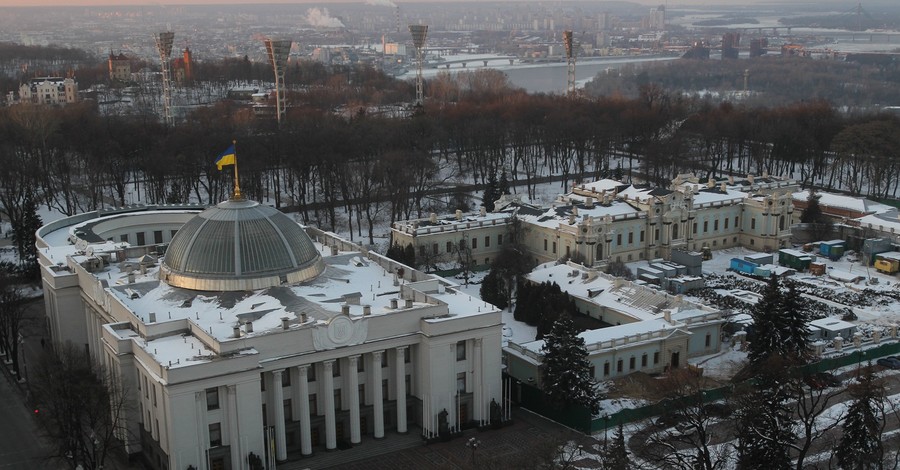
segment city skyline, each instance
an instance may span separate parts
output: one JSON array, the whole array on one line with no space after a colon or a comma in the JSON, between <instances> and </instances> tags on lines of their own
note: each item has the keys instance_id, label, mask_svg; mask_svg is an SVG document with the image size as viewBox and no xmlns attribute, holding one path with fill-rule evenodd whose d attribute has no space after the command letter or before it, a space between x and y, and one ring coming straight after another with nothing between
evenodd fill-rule
<instances>
[{"instance_id":1,"label":"city skyline","mask_svg":"<svg viewBox=\"0 0 900 470\"><path fill-rule=\"evenodd\" d=\"M348 1L344 0L171 0L163 2L159 1L137 0L79 0L74 2L62 0L0 0L0 7L38 7L71 6L158 6L163 7L171 5L217 5L288 4L319 5L324 6L342 4L380 4L396 3L389 0ZM773 5L779 3L769 0L743 0L739 2L735 0L680 0L676 2L669 2L665 0L630 0L629 3L645 5L666 5L670 7L689 6L715 6L745 4ZM413 2L400 2L400 4L433 3L451 3L445 0L417 0ZM508 3L524 2L533 3L541 0L497 0L495 1ZM474 2L478 0L456 0L452 3L465 2Z\"/></svg>"}]
</instances>

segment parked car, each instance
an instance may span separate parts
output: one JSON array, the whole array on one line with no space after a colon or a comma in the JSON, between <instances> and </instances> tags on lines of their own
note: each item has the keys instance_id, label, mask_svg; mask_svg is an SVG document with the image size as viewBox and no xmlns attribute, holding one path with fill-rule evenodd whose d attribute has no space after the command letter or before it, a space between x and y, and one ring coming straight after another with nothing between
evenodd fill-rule
<instances>
[{"instance_id":1,"label":"parked car","mask_svg":"<svg viewBox=\"0 0 900 470\"><path fill-rule=\"evenodd\" d=\"M732 409L730 405L723 403L711 403L703 406L703 410L708 416L722 418L726 418L730 417L732 413Z\"/></svg>"},{"instance_id":2,"label":"parked car","mask_svg":"<svg viewBox=\"0 0 900 470\"><path fill-rule=\"evenodd\" d=\"M891 356L889 357L881 358L876 361L877 364L890 369L900 369L900 360L895 356Z\"/></svg>"},{"instance_id":3,"label":"parked car","mask_svg":"<svg viewBox=\"0 0 900 470\"><path fill-rule=\"evenodd\" d=\"M834 387L838 386L842 383L840 379L831 373L823 372L819 372L817 373L811 374L804 377L804 381L810 388L818 390L830 387Z\"/></svg>"},{"instance_id":4,"label":"parked car","mask_svg":"<svg viewBox=\"0 0 900 470\"><path fill-rule=\"evenodd\" d=\"M667 413L658 417L654 422L657 427L667 428L675 426L680 423L684 421L686 417L680 413Z\"/></svg>"}]
</instances>

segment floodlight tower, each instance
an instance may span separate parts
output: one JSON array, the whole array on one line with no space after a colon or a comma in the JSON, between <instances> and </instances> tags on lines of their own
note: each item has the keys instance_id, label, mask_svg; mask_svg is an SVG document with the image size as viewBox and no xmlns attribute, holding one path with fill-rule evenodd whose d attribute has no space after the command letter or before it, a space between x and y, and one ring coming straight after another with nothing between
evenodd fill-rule
<instances>
[{"instance_id":1,"label":"floodlight tower","mask_svg":"<svg viewBox=\"0 0 900 470\"><path fill-rule=\"evenodd\" d=\"M573 33L570 29L563 32L563 39L566 53L568 74L567 89L567 93L570 97L575 95L575 77L576 57L575 50L576 46L573 40Z\"/></svg>"},{"instance_id":2,"label":"floodlight tower","mask_svg":"<svg viewBox=\"0 0 900 470\"><path fill-rule=\"evenodd\" d=\"M426 25L409 25L409 30L413 39L413 44L416 51L417 68L416 85L416 106L422 106L424 101L423 82L423 51L427 34L428 26Z\"/></svg>"},{"instance_id":3,"label":"floodlight tower","mask_svg":"<svg viewBox=\"0 0 900 470\"><path fill-rule=\"evenodd\" d=\"M292 40L281 40L265 39L265 44L270 64L273 68L275 80L277 122L280 126L285 113L285 99L284 80L288 57L292 44Z\"/></svg>"},{"instance_id":4,"label":"floodlight tower","mask_svg":"<svg viewBox=\"0 0 900 470\"><path fill-rule=\"evenodd\" d=\"M174 125L174 120L171 108L171 84L170 61L174 38L174 32L161 32L156 35L155 39L161 62L161 66L163 82L163 92L164 118L166 125Z\"/></svg>"}]
</instances>

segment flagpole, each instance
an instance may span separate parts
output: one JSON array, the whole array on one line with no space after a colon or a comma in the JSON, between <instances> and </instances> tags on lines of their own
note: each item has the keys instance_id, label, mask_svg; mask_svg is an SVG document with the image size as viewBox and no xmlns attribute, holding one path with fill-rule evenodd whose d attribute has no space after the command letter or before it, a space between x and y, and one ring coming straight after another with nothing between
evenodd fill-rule
<instances>
[{"instance_id":1,"label":"flagpole","mask_svg":"<svg viewBox=\"0 0 900 470\"><path fill-rule=\"evenodd\" d=\"M242 197L239 185L238 166L236 146L236 140L233 140L234 154L234 188L233 199L238 200L242 199Z\"/></svg>"}]
</instances>

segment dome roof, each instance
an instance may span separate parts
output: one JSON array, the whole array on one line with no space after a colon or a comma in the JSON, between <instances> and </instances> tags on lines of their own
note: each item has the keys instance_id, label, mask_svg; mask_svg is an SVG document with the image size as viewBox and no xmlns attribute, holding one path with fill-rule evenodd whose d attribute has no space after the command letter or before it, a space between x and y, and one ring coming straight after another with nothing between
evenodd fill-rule
<instances>
[{"instance_id":1,"label":"dome roof","mask_svg":"<svg viewBox=\"0 0 900 470\"><path fill-rule=\"evenodd\" d=\"M249 200L228 200L205 210L183 225L170 242L160 270L160 278L171 285L190 289L218 291L251 290L312 279L324 270L324 264L311 239L300 226L278 210Z\"/></svg>"}]
</instances>

